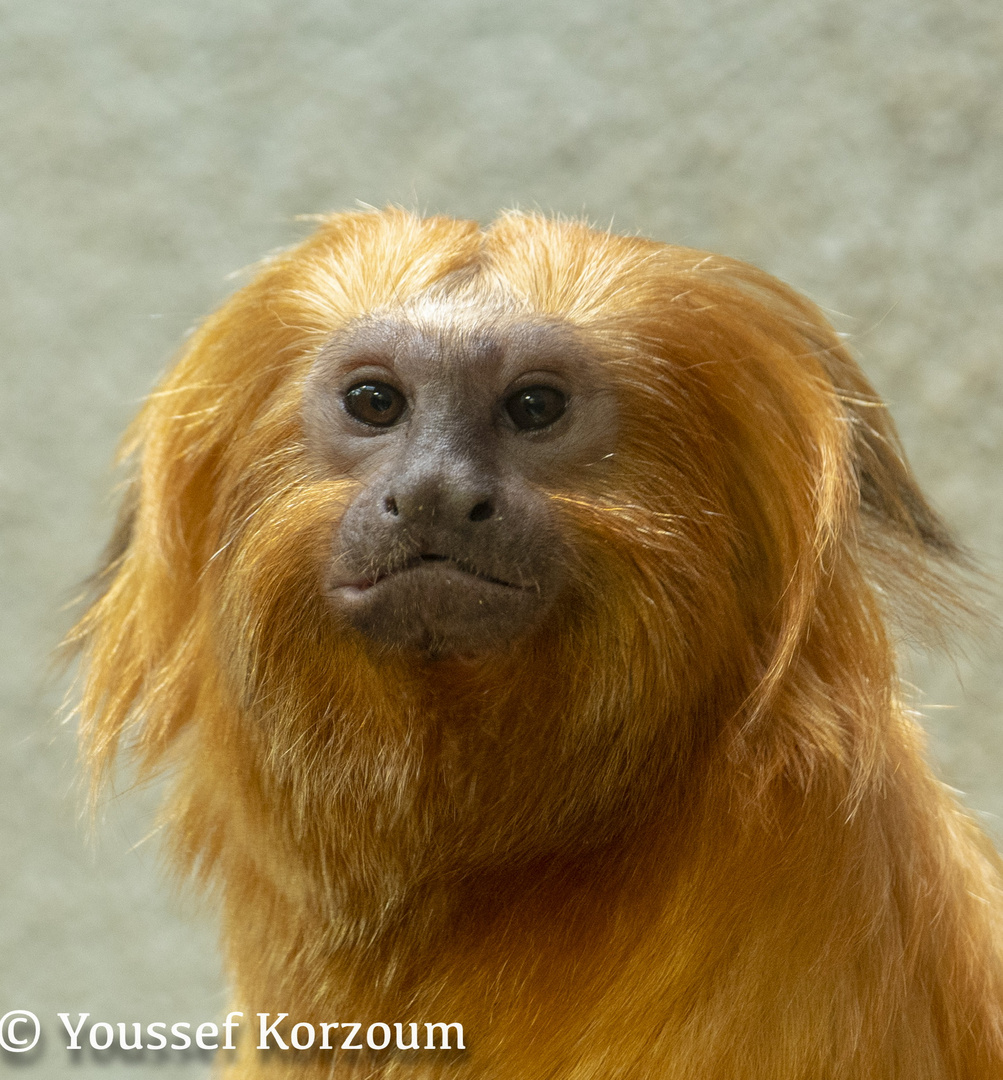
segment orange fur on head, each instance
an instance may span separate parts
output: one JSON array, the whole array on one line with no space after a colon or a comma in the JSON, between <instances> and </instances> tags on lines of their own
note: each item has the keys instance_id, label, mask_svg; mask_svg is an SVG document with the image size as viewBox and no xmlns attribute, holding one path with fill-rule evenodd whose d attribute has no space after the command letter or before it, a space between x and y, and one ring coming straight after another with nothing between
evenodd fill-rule
<instances>
[{"instance_id":1,"label":"orange fur on head","mask_svg":"<svg viewBox=\"0 0 1003 1080\"><path fill-rule=\"evenodd\" d=\"M901 705L886 621L896 610L950 608L949 565L962 557L910 476L885 409L818 310L766 274L726 258L511 213L490 226L390 211L329 216L307 242L273 260L204 325L135 421L124 448L136 471L94 600L72 636L83 653L82 743L97 779L124 743L144 774L173 768L164 814L174 864L218 888L236 1010L322 1025L462 1024L466 1050L292 1050L263 1053L246 1037L232 1075L555 1080L986 1080L1003 1076L1003 892L996 854L923 761L919 729Z\"/></svg>"}]
</instances>

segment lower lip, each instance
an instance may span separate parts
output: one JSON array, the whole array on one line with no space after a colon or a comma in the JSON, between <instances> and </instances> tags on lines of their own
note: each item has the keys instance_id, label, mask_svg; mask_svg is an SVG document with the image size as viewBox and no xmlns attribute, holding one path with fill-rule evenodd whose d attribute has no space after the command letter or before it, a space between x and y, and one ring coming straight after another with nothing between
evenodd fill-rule
<instances>
[{"instance_id":1,"label":"lower lip","mask_svg":"<svg viewBox=\"0 0 1003 1080\"><path fill-rule=\"evenodd\" d=\"M332 589L349 596L362 594L388 579L396 578L414 571L420 571L431 566L438 567L448 572L490 585L520 591L526 591L524 587L491 578L465 570L451 562L430 560L388 574L384 574L374 579L358 579L354 581L335 584Z\"/></svg>"},{"instance_id":2,"label":"lower lip","mask_svg":"<svg viewBox=\"0 0 1003 1080\"><path fill-rule=\"evenodd\" d=\"M365 591L373 587L382 578L378 578L373 580L363 579L335 586L337 588L343 588L361 592Z\"/></svg>"}]
</instances>

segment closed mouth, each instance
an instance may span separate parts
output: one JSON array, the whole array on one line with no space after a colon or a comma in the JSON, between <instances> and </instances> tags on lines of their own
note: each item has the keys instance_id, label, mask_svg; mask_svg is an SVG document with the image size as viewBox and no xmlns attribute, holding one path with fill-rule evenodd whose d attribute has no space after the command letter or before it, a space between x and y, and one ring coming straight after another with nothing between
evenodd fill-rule
<instances>
[{"instance_id":1,"label":"closed mouth","mask_svg":"<svg viewBox=\"0 0 1003 1080\"><path fill-rule=\"evenodd\" d=\"M391 569L378 570L374 576L368 576L346 584L352 588L363 591L372 587L388 578L413 570L430 563L449 564L451 568L475 578L497 586L524 591L532 591L532 586L525 586L484 573L471 564L444 554L427 553L415 557Z\"/></svg>"}]
</instances>

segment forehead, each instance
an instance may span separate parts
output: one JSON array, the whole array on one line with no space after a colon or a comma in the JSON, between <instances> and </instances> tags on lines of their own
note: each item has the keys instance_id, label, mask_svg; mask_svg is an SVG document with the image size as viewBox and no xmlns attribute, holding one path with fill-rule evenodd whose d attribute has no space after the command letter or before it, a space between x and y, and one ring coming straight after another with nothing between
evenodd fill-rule
<instances>
[{"instance_id":1,"label":"forehead","mask_svg":"<svg viewBox=\"0 0 1003 1080\"><path fill-rule=\"evenodd\" d=\"M330 378L371 366L390 369L407 378L468 377L487 382L513 378L524 371L536 370L567 374L593 372L599 363L598 355L580 330L564 320L519 313L500 312L440 301L408 309L373 313L356 320L334 335L316 358L317 373Z\"/></svg>"}]
</instances>

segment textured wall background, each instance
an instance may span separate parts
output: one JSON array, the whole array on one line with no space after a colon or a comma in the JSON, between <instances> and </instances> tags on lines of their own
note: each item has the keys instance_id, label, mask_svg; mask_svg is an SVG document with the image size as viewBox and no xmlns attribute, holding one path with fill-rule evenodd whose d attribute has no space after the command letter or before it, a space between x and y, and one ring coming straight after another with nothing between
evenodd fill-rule
<instances>
[{"instance_id":1,"label":"textured wall background","mask_svg":"<svg viewBox=\"0 0 1003 1080\"><path fill-rule=\"evenodd\" d=\"M934 501L996 571L1003 546L1003 366L1003 12L997 0L712 0L698 4L675 0L388 0L368 4L331 0L177 0L158 6L119 0L0 0L0 181L2 396L0 403L2 640L0 1013L23 1007L39 1014L49 1038L23 1065L29 1075L197 1077L208 1071L205 1057L172 1054L70 1062L55 1012L87 1012L106 1021L211 1020L225 1004L211 919L173 896L156 869L155 843L132 847L150 831L155 791L107 800L94 844L79 821L72 732L52 721L61 687L45 680L47 656L70 620L59 608L92 565L111 524L109 462L119 433L187 330L233 288L227 273L304 234L296 214L388 201L484 219L511 205L585 214L603 224L748 258L810 294L851 334L870 374L892 405L914 465ZM913 667L942 773L1003 838L1003 730L998 649L990 644L956 666L923 660Z\"/></svg>"}]
</instances>

